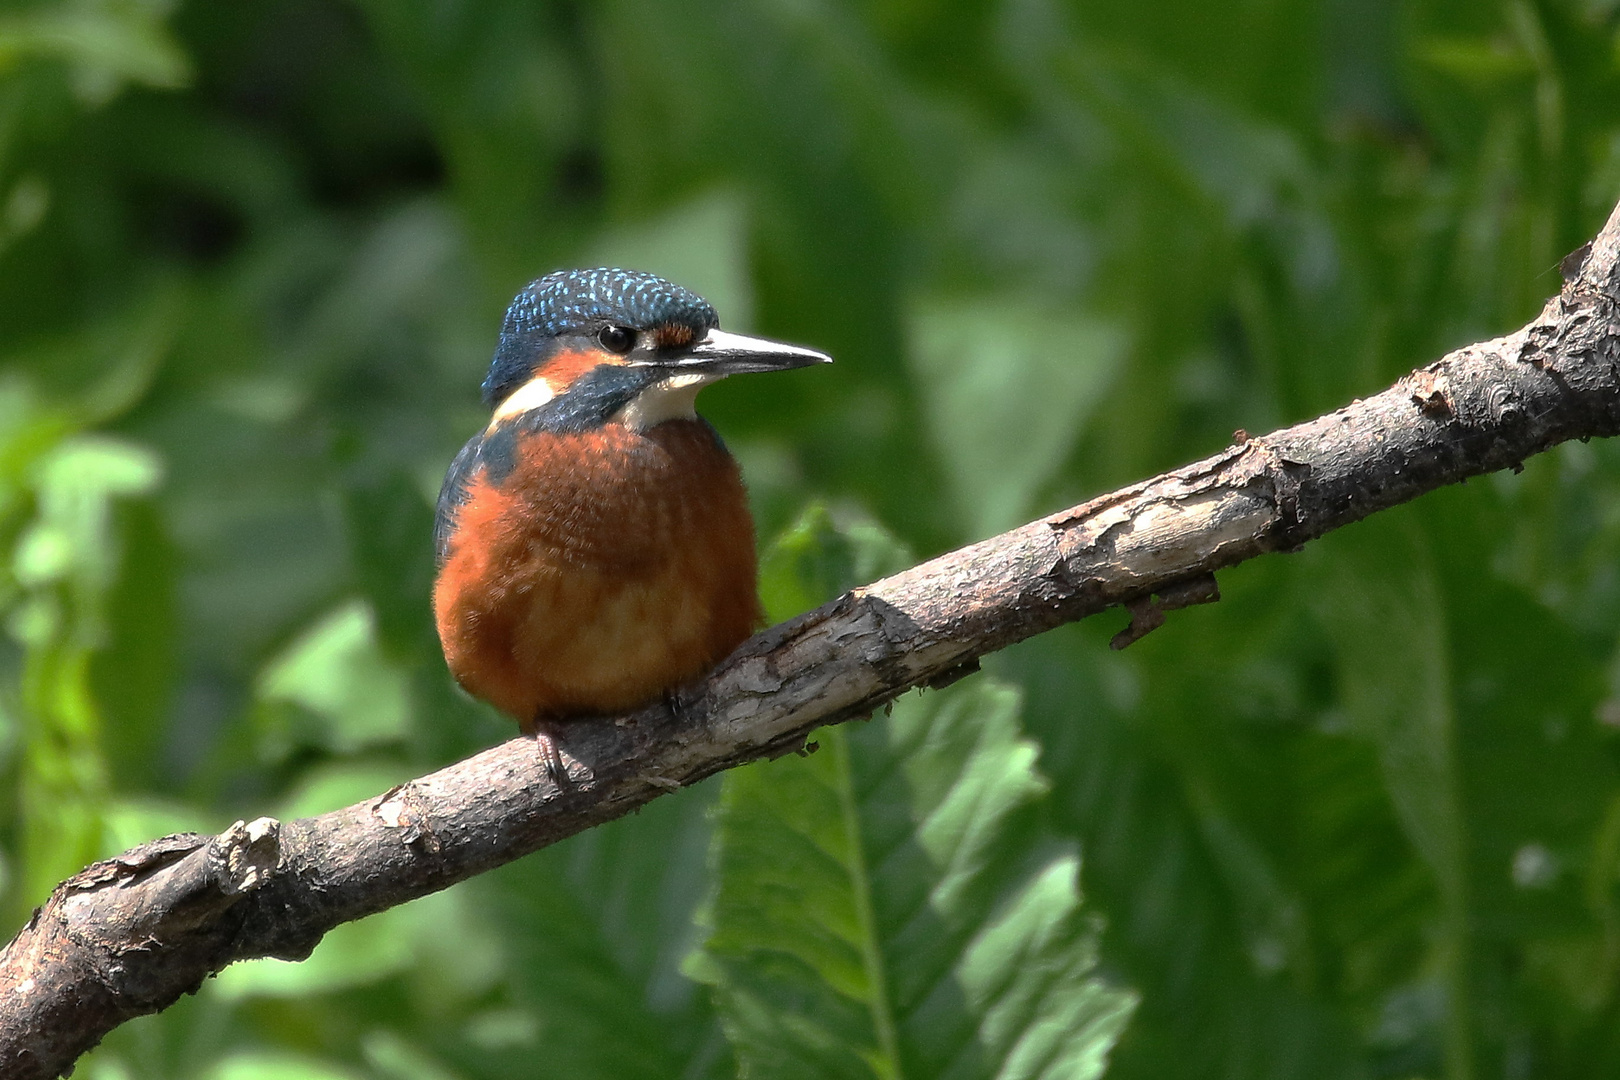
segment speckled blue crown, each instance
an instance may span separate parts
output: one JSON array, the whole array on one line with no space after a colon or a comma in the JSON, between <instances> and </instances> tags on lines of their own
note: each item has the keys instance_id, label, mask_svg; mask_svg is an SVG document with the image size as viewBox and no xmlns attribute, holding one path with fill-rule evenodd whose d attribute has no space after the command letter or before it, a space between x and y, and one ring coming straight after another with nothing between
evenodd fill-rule
<instances>
[{"instance_id":1,"label":"speckled blue crown","mask_svg":"<svg viewBox=\"0 0 1620 1080\"><path fill-rule=\"evenodd\" d=\"M495 356L482 388L485 404L492 407L528 378L547 341L560 335L584 332L608 322L642 329L665 323L687 324L700 333L718 325L718 315L710 304L696 293L654 275L614 268L557 271L535 280L516 296L505 315Z\"/></svg>"}]
</instances>

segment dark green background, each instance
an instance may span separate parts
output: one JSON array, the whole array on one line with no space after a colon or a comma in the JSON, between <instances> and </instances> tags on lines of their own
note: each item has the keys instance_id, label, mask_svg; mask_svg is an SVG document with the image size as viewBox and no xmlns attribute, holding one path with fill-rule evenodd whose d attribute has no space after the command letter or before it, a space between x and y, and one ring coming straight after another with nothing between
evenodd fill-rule
<instances>
[{"instance_id":1,"label":"dark green background","mask_svg":"<svg viewBox=\"0 0 1620 1080\"><path fill-rule=\"evenodd\" d=\"M827 349L834 367L722 383L701 404L745 465L764 541L801 522L767 575L776 616L904 559L878 525L924 556L1222 448L1237 427L1257 432L1331 409L1458 345L1517 328L1559 286L1558 259L1592 235L1620 195L1620 17L1615 0L843 0L355 0L75 0L0 7L0 797L0 915L7 930L84 862L167 831L336 808L511 734L510 724L451 689L427 618L432 494L454 449L483 422L476 393L505 303L529 279L559 266L621 264L662 272L714 300L726 325ZM128 1025L81 1067L92 1080L350 1078L841 1076L1096 1076L1135 1077L1546 1077L1620 1075L1620 450L1579 443L1222 576L1223 603L1183 613L1124 655L1105 649L1120 615L1064 629L989 659L986 676L825 742L829 753L708 784L469 885L338 932L306 965L241 965L161 1017ZM901 909L940 920L939 942L990 941L1035 881L1053 881L1040 992L975 998L968 945L935 972L950 994L914 1011L906 979L928 967ZM965 869L941 855L927 818L977 776L987 799L949 850L1000 852ZM1018 998L1023 1031L1066 1032L1076 1056L1004 1057L993 1002ZM942 740L989 732L957 753L898 752L937 709ZM826 814L844 823L838 843L815 840Z\"/></svg>"}]
</instances>

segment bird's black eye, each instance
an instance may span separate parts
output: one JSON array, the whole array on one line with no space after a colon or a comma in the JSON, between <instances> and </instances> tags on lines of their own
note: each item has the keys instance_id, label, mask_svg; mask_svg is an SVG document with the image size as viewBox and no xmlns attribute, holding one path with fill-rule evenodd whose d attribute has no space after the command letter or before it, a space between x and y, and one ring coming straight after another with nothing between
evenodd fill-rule
<instances>
[{"instance_id":1,"label":"bird's black eye","mask_svg":"<svg viewBox=\"0 0 1620 1080\"><path fill-rule=\"evenodd\" d=\"M637 335L633 329L617 325L606 325L598 332L597 339L602 348L611 353L622 355L629 353L636 345Z\"/></svg>"}]
</instances>

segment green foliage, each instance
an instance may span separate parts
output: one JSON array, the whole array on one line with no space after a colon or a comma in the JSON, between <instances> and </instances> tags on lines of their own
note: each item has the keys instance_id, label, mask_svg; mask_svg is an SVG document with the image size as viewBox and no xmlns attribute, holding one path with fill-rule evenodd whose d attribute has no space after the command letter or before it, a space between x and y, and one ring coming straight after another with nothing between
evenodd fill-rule
<instances>
[{"instance_id":1,"label":"green foliage","mask_svg":"<svg viewBox=\"0 0 1620 1080\"><path fill-rule=\"evenodd\" d=\"M0 570L0 593L8 610L7 629L17 648L15 685L4 704L8 744L15 740L17 786L16 829L23 868L17 890L38 896L100 854L109 794L107 768L100 743L101 715L90 682L90 661L107 637L106 597L119 569L112 522L116 502L151 491L161 471L151 452L125 441L82 431L83 419L71 410L54 410L38 402L28 383L17 377L6 387L0 436L6 467L0 498L0 536L9 541L10 559Z\"/></svg>"},{"instance_id":2,"label":"green foliage","mask_svg":"<svg viewBox=\"0 0 1620 1080\"><path fill-rule=\"evenodd\" d=\"M860 729L823 729L805 748L819 751L727 774L716 817L714 893L700 916L709 934L687 971L714 988L720 1017L744 1075L763 1077L1092 1077L1101 1075L1107 1054L1130 1012L1131 998L1094 977L1096 928L1080 918L1076 857L1042 827L1039 809L1048 787L1034 767L1035 747L1019 736L1020 695L1009 687L982 680L920 697L911 694ZM870 524L838 529L825 511L814 507L767 553L763 576L776 618L842 589L869 578L862 572L904 566L904 548ZM780 585L790 575L803 592L793 595Z\"/></svg>"},{"instance_id":3,"label":"green foliage","mask_svg":"<svg viewBox=\"0 0 1620 1080\"><path fill-rule=\"evenodd\" d=\"M839 358L829 369L728 380L701 401L747 473L763 543L762 593L778 617L929 554L1220 448L1231 437L1327 411L1455 345L1516 327L1558 286L1557 261L1592 234L1620 195L1620 11L1611 0L896 2L373 0L19 0L0 14L0 908L10 926L83 862L162 832L331 809L509 735L510 725L450 686L429 621L431 501L448 459L483 418L475 394L504 302L528 279L555 266L624 263L666 273L714 299L728 327L806 341ZM986 660L987 674L818 739L818 753L737 772L450 892L333 933L306 964L242 964L165 1014L122 1028L80 1067L98 1080L298 1076L367 1078L1073 1075L1172 1078L1591 1076L1620 1069L1620 449L1576 444L1223 577L1223 603L1185 612L1122 655L1105 648L1116 618L1060 630Z\"/></svg>"},{"instance_id":4,"label":"green foliage","mask_svg":"<svg viewBox=\"0 0 1620 1080\"><path fill-rule=\"evenodd\" d=\"M1035 511L1033 495L1051 482L1121 365L1125 343L1117 329L1099 320L1041 310L1014 298L963 300L935 300L915 306L910 329L918 393L961 517L974 536L989 535L1020 524ZM1009 431L1019 432L1015 440L1003 437Z\"/></svg>"},{"instance_id":5,"label":"green foliage","mask_svg":"<svg viewBox=\"0 0 1620 1080\"><path fill-rule=\"evenodd\" d=\"M1129 1015L1131 998L1095 979L1095 929L1080 918L1075 856L1049 848L1034 812L1047 787L1033 767L1034 747L1016 737L1020 698L1015 690L985 681L898 703L889 715L854 733L832 728L815 736L820 753L741 772L725 782L718 816L716 894L707 918L713 929L690 972L716 989L717 1008L746 1075L762 1077L1100 1077L1109 1049Z\"/></svg>"}]
</instances>

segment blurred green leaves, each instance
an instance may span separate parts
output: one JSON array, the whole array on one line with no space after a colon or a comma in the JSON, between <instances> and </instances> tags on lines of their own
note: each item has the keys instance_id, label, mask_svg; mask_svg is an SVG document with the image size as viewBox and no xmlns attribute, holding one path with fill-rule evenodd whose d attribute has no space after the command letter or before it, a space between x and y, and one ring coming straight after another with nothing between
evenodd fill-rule
<instances>
[{"instance_id":1,"label":"blurred green leaves","mask_svg":"<svg viewBox=\"0 0 1620 1080\"><path fill-rule=\"evenodd\" d=\"M856 585L866 584L906 568L913 561L910 551L890 531L862 516L846 513L836 515L820 502L808 505L791 525L765 549L760 558L759 590L769 620L776 623L811 609Z\"/></svg>"},{"instance_id":2,"label":"blurred green leaves","mask_svg":"<svg viewBox=\"0 0 1620 1080\"><path fill-rule=\"evenodd\" d=\"M971 300L935 298L915 304L909 326L917 387L937 452L944 464L960 515L976 539L1013 527L1035 512L1034 497L1055 476L1121 367L1127 342L1118 328L1102 320L1046 311L1017 296Z\"/></svg>"},{"instance_id":3,"label":"blurred green leaves","mask_svg":"<svg viewBox=\"0 0 1620 1080\"><path fill-rule=\"evenodd\" d=\"M143 448L101 436L83 435L65 439L40 456L30 469L29 486L35 502L35 517L18 537L10 574L16 586L37 602L20 610L14 632L30 643L58 633L63 619L75 618L84 624L81 632L87 641L102 634L98 601L111 585L116 571L110 519L114 502L120 499L150 493L162 475L156 458ZM72 612L51 611L47 597L52 586L61 586Z\"/></svg>"},{"instance_id":4,"label":"blurred green leaves","mask_svg":"<svg viewBox=\"0 0 1620 1080\"><path fill-rule=\"evenodd\" d=\"M781 618L926 555L1213 451L1231 437L1326 411L1457 345L1515 327L1558 287L1557 260L1589 237L1620 195L1620 10L1584 0L1083 3L456 2L20 0L0 14L0 673L0 904L14 926L52 883L89 859L161 832L343 806L510 734L512 725L453 689L429 623L431 500L451 454L485 420L475 394L505 302L527 280L556 266L630 262L708 294L726 323L835 353L828 369L725 381L699 403L743 463L762 530L764 601ZM683 792L453 892L333 933L306 965L244 965L165 1014L121 1029L82 1068L105 1080L231 1076L692 1078L797 1070L918 1077L991 1072L1122 1077L1578 1077L1620 1069L1620 644L1620 448L1577 444L1223 578L1223 603L1187 612L1122 655L1105 648L1116 619L1061 630L986 660L987 675L819 739L820 750Z\"/></svg>"},{"instance_id":5,"label":"blurred green leaves","mask_svg":"<svg viewBox=\"0 0 1620 1080\"><path fill-rule=\"evenodd\" d=\"M206 1080L354 1080L354 1074L346 1070L337 1069L317 1060L290 1054L256 1053L234 1054L221 1061L205 1074Z\"/></svg>"},{"instance_id":6,"label":"blurred green leaves","mask_svg":"<svg viewBox=\"0 0 1620 1080\"><path fill-rule=\"evenodd\" d=\"M185 85L192 73L187 58L168 30L165 19L174 5L166 0L90 0L80 3L36 7L33 11L10 13L0 19L0 77L6 68L38 56L68 63L77 95L88 104L104 104L127 82L171 90Z\"/></svg>"},{"instance_id":7,"label":"blurred green leaves","mask_svg":"<svg viewBox=\"0 0 1620 1080\"><path fill-rule=\"evenodd\" d=\"M5 388L0 453L8 465L0 482L0 536L10 543L10 557L0 569L0 604L7 610L6 629L20 650L15 687L2 705L18 740L18 831L25 868L8 900L14 910L18 896L38 896L101 853L103 812L109 793L100 729L101 716L91 684L90 659L108 641L107 598L119 569L119 546L113 518L119 502L150 493L160 481L161 467L152 452L124 440L74 430L82 423L69 408L46 405L22 378L14 378Z\"/></svg>"},{"instance_id":8,"label":"blurred green leaves","mask_svg":"<svg viewBox=\"0 0 1620 1080\"><path fill-rule=\"evenodd\" d=\"M369 606L353 600L334 610L305 632L262 670L256 692L267 714L261 722L261 751L269 759L285 756L297 745L317 745L338 753L352 753L371 746L401 739L410 728L410 703L408 677L385 657L378 646L376 620ZM309 717L308 722L299 722L297 711Z\"/></svg>"},{"instance_id":9,"label":"blurred green leaves","mask_svg":"<svg viewBox=\"0 0 1620 1080\"><path fill-rule=\"evenodd\" d=\"M1376 747L1388 793L1408 836L1432 873L1444 914L1437 956L1445 999L1447 1064L1452 1075L1467 1076L1473 1073L1475 1007L1469 973L1470 954L1467 813L1462 801L1456 712L1446 630L1441 617L1443 606L1433 568L1418 536L1382 519L1368 524L1362 544L1332 568L1331 583L1321 600L1325 623L1336 638L1346 708L1352 723Z\"/></svg>"}]
</instances>

